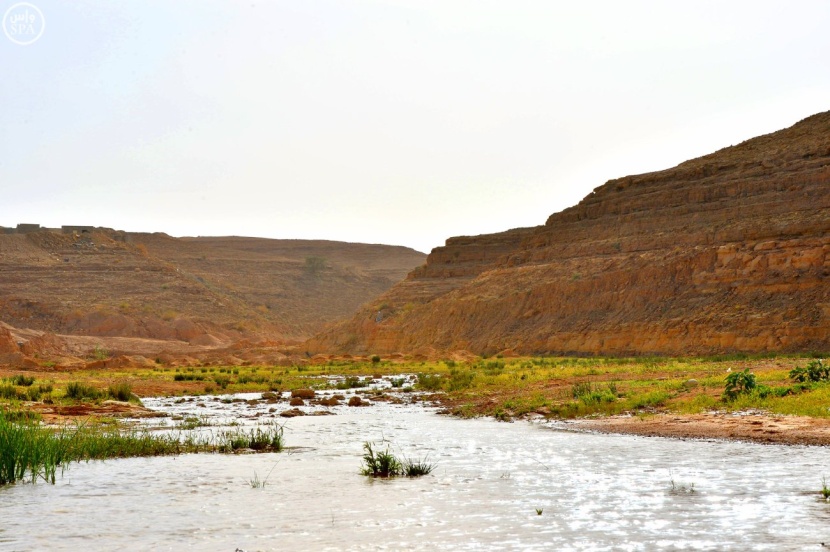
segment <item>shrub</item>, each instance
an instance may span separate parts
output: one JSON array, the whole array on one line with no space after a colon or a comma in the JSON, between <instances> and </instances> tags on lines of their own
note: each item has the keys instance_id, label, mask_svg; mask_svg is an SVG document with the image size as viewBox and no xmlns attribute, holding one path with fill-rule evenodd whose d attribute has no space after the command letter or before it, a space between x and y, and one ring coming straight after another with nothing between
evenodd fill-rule
<instances>
[{"instance_id":1,"label":"shrub","mask_svg":"<svg viewBox=\"0 0 830 552\"><path fill-rule=\"evenodd\" d=\"M617 398L617 391L615 383L609 383L606 389L593 387L590 382L582 382L574 385L572 391L574 398L580 400L587 405L604 403L605 402L614 402Z\"/></svg>"},{"instance_id":2,"label":"shrub","mask_svg":"<svg viewBox=\"0 0 830 552\"><path fill-rule=\"evenodd\" d=\"M442 376L440 375L419 374L418 377L417 384L420 389L432 391L439 391L442 387Z\"/></svg>"},{"instance_id":3,"label":"shrub","mask_svg":"<svg viewBox=\"0 0 830 552\"><path fill-rule=\"evenodd\" d=\"M174 381L204 381L205 377L201 374L187 373L188 374L182 373L175 373L174 376Z\"/></svg>"},{"instance_id":4,"label":"shrub","mask_svg":"<svg viewBox=\"0 0 830 552\"><path fill-rule=\"evenodd\" d=\"M29 387L26 394L28 400L34 402L40 400L41 396L49 394L53 391L53 386L48 384L44 385L33 386Z\"/></svg>"},{"instance_id":5,"label":"shrub","mask_svg":"<svg viewBox=\"0 0 830 552\"><path fill-rule=\"evenodd\" d=\"M77 400L90 399L94 400L100 398L100 392L94 388L77 382L71 382L67 384L65 396L68 398Z\"/></svg>"},{"instance_id":6,"label":"shrub","mask_svg":"<svg viewBox=\"0 0 830 552\"><path fill-rule=\"evenodd\" d=\"M108 395L112 398L116 400L124 402L128 402L132 397L132 393L131 384L124 382L108 387Z\"/></svg>"},{"instance_id":7,"label":"shrub","mask_svg":"<svg viewBox=\"0 0 830 552\"><path fill-rule=\"evenodd\" d=\"M796 367L788 374L794 381L802 383L807 382L818 382L830 380L830 365L825 365L822 359L817 359L812 361L805 367Z\"/></svg>"},{"instance_id":8,"label":"shrub","mask_svg":"<svg viewBox=\"0 0 830 552\"><path fill-rule=\"evenodd\" d=\"M369 385L358 377L352 376L347 376L342 382L338 382L334 388L343 390L347 389L365 387L363 386Z\"/></svg>"},{"instance_id":9,"label":"shrub","mask_svg":"<svg viewBox=\"0 0 830 552\"><path fill-rule=\"evenodd\" d=\"M475 372L453 368L450 372L449 380L447 386L447 390L451 392L467 389L470 387L475 376Z\"/></svg>"},{"instance_id":10,"label":"shrub","mask_svg":"<svg viewBox=\"0 0 830 552\"><path fill-rule=\"evenodd\" d=\"M20 398L16 386L7 384L3 384L5 385L0 385L0 398L13 400Z\"/></svg>"},{"instance_id":11,"label":"shrub","mask_svg":"<svg viewBox=\"0 0 830 552\"><path fill-rule=\"evenodd\" d=\"M36 378L19 374L10 378L10 382L14 385L27 387L32 385Z\"/></svg>"},{"instance_id":12,"label":"shrub","mask_svg":"<svg viewBox=\"0 0 830 552\"><path fill-rule=\"evenodd\" d=\"M749 368L742 371L730 373L726 378L724 394L728 400L734 400L738 395L742 394L749 393L756 388L756 376L749 372Z\"/></svg>"}]
</instances>

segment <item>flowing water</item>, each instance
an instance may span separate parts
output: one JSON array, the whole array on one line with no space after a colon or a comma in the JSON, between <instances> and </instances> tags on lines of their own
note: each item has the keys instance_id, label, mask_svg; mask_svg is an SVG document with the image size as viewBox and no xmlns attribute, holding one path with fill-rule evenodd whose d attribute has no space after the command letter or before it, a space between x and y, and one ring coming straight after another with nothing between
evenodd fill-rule
<instances>
[{"instance_id":1,"label":"flowing water","mask_svg":"<svg viewBox=\"0 0 830 552\"><path fill-rule=\"evenodd\" d=\"M578 433L549 424L456 419L440 416L421 406L377 403L367 408L334 407L335 416L302 416L285 421L286 452L239 455L205 454L73 464L56 484L17 484L0 489L0 550L246 550L821 550L823 541L830 543L830 503L820 500L821 476L830 473L828 450L818 447L794 447ZM145 400L147 406L177 415L194 414L206 421L253 423L271 419L273 405L200 399L182 402L169 399ZM427 456L438 466L430 476L376 480L359 475L363 441L388 442L393 452L411 457ZM266 483L261 488L251 485L254 478Z\"/></svg>"}]
</instances>

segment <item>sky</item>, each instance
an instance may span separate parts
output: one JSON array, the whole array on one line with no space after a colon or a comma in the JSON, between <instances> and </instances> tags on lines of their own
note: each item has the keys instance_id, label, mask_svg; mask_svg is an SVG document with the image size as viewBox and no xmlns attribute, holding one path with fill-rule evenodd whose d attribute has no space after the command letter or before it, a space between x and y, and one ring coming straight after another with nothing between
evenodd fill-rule
<instances>
[{"instance_id":1,"label":"sky","mask_svg":"<svg viewBox=\"0 0 830 552\"><path fill-rule=\"evenodd\" d=\"M549 215L573 205L609 179L657 170L790 125L830 106L830 2L648 1L402 0L398 1L31 0L28 7L1 0L0 11L6 15L0 45L0 227L34 222L44 226L91 225L180 236L228 235L320 239L403 245L427 252L455 235L474 235L543 224ZM34 14L34 35L10 28L14 14Z\"/></svg>"}]
</instances>

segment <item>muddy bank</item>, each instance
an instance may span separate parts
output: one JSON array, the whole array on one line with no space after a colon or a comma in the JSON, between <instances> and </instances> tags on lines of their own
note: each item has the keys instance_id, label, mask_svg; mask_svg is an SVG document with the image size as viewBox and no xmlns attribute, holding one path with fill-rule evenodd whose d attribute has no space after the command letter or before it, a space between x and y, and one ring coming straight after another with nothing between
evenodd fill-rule
<instances>
[{"instance_id":1,"label":"muddy bank","mask_svg":"<svg viewBox=\"0 0 830 552\"><path fill-rule=\"evenodd\" d=\"M645 416L620 416L572 421L574 427L598 432L681 438L718 439L774 444L799 445L814 445L825 446L830 445L830 420L796 416L786 416L757 413L716 413L688 415L666 414L657 414Z\"/></svg>"}]
</instances>

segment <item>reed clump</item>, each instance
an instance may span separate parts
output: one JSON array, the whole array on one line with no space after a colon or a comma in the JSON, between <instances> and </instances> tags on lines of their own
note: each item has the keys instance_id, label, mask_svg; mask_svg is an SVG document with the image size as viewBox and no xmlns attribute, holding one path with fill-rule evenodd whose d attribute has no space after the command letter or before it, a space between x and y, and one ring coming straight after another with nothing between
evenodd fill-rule
<instances>
[{"instance_id":1,"label":"reed clump","mask_svg":"<svg viewBox=\"0 0 830 552\"><path fill-rule=\"evenodd\" d=\"M400 459L389 451L388 447L382 451L375 451L371 442L365 442L363 446L365 453L363 457L364 464L361 470L362 475L377 477L388 477L399 476L416 477L426 475L432 472L435 468L435 464L429 463L427 458L413 460L406 457Z\"/></svg>"},{"instance_id":2,"label":"reed clump","mask_svg":"<svg viewBox=\"0 0 830 552\"><path fill-rule=\"evenodd\" d=\"M34 482L41 480L55 484L58 469L62 472L73 462L119 458L156 456L203 452L232 452L245 448L261 452L267 451L278 452L284 447L282 426L275 424L261 428L222 433L217 436L196 435L192 433L180 434L157 434L144 429L122 430L114 427L104 428L82 424L53 428L42 426L34 417L3 409L0 413L0 486L22 481Z\"/></svg>"}]
</instances>

